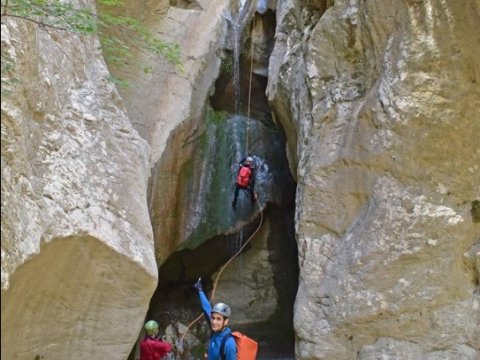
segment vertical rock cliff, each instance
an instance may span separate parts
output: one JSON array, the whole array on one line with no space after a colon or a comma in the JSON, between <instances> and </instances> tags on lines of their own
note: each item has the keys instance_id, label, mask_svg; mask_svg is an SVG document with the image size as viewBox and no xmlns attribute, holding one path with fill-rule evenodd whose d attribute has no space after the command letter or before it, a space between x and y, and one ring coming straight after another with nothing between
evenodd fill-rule
<instances>
[{"instance_id":1,"label":"vertical rock cliff","mask_svg":"<svg viewBox=\"0 0 480 360\"><path fill-rule=\"evenodd\" d=\"M2 237L2 344L1 357L7 359L126 359L140 328L157 280L157 269L153 252L153 237L145 198L149 147L132 127L114 85L107 80L109 75L96 38L40 27L25 21L2 18L2 52L7 51L14 62L13 78L17 81L10 86L11 93L2 97L1 109L2 193L1 233Z\"/></svg>"},{"instance_id":2,"label":"vertical rock cliff","mask_svg":"<svg viewBox=\"0 0 480 360\"><path fill-rule=\"evenodd\" d=\"M480 316L479 267L480 225L476 217L480 195L480 119L478 113L480 102L480 35L478 31L480 5L478 1L374 1L280 1L277 8L276 44L270 61L268 94L277 119L286 130L292 170L297 174L296 234L298 243L300 267L299 287L295 305L296 357L300 359L477 359L480 354L479 329Z\"/></svg>"},{"instance_id":3,"label":"vertical rock cliff","mask_svg":"<svg viewBox=\"0 0 480 360\"><path fill-rule=\"evenodd\" d=\"M261 358L291 358L294 346L295 359L350 360L384 359L433 360L447 359L476 360L480 357L480 130L480 2L476 0L304 0L252 1L258 10L251 34L247 20L241 51L240 66L248 67L253 56L253 112L246 117L248 70L243 69L240 114L225 114L234 108L230 57L232 16L245 1L201 0L126 1L125 14L137 17L155 35L180 45L182 66L174 67L163 58L135 52L127 66L106 68L98 39L43 28L11 18L2 23L2 47L15 62L11 95L2 96L2 359L127 359L146 315L157 320L173 341L196 314L199 306L190 285L200 275L209 291L220 267L263 220L246 251L223 274L215 299L231 303L235 315L230 324L260 341ZM235 213L230 206L236 165L248 148L253 150L259 170L259 206L252 207L242 195ZM192 328L180 358L202 357L208 331ZM128 89L116 89L109 80L109 72L132 83ZM149 66L148 74L135 62Z\"/></svg>"}]
</instances>

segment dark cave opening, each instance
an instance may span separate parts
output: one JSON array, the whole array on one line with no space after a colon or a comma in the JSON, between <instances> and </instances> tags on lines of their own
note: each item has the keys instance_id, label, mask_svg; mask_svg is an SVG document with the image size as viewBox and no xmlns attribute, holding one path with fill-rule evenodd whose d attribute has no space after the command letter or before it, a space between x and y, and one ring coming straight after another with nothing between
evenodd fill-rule
<instances>
[{"instance_id":1,"label":"dark cave opening","mask_svg":"<svg viewBox=\"0 0 480 360\"><path fill-rule=\"evenodd\" d=\"M215 92L210 98L211 107L217 111L235 112L235 86L239 86L240 106L238 110L240 114L247 115L266 124L272 122L271 109L265 92L267 88L269 59L274 46L274 40L276 21L276 15L274 11L268 10L262 15L255 13L255 21L251 20L249 29L244 31L244 40L240 43L239 66L239 85L234 84L234 68L233 51L227 49L222 63L220 74L215 83Z\"/></svg>"}]
</instances>

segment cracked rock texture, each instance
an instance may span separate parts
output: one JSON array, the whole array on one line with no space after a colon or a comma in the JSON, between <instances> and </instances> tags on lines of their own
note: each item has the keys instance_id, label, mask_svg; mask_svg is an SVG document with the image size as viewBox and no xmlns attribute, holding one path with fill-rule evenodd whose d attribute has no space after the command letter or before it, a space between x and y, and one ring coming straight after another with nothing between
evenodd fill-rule
<instances>
[{"instance_id":1,"label":"cracked rock texture","mask_svg":"<svg viewBox=\"0 0 480 360\"><path fill-rule=\"evenodd\" d=\"M480 2L476 0L281 0L267 4L276 10L275 45L269 62L267 95L276 122L284 128L290 170L297 182L295 225L300 273L294 311L295 350L297 359L348 360L352 359L427 360L454 359L477 360L480 356L480 119L478 113L480 106ZM43 359L126 359L135 341L157 283L157 267L189 238L155 233L155 253L150 215L174 230L173 220L188 213L171 213L180 197L182 180L178 173L161 173L167 168L201 169L201 162L189 167L194 155L191 141L200 139L207 101L219 72L227 25L223 12L229 4L221 0L173 1L126 3L152 32L179 43L182 50L182 69L176 71L163 60L137 57L153 67L151 75L132 67L125 73L116 68L114 74L134 81L136 86L121 90L125 106L111 82L96 39L37 29L31 24L7 20L2 25L2 46L16 62L12 95L2 98L2 346L2 359ZM272 248L276 228L269 219L245 261L244 282L255 274L258 287L246 295L263 295L262 321L271 318L282 291L278 275L283 253ZM240 325L251 321L248 307L235 297L234 272L227 272L220 294L241 310ZM270 268L263 261L268 254L278 254ZM151 180L150 214L147 205L147 177Z\"/></svg>"},{"instance_id":2,"label":"cracked rock texture","mask_svg":"<svg viewBox=\"0 0 480 360\"><path fill-rule=\"evenodd\" d=\"M296 214L296 233L299 251L300 272L299 285L295 306L296 358L329 360L358 359L478 359L480 355L480 298L478 262L479 257L480 227L473 208L480 197L480 85L480 34L476 30L480 23L480 1L415 1L279 1L277 8L276 44L270 60L268 94L277 120L283 124L287 134L290 165L298 180Z\"/></svg>"},{"instance_id":3,"label":"cracked rock texture","mask_svg":"<svg viewBox=\"0 0 480 360\"><path fill-rule=\"evenodd\" d=\"M19 81L9 86L11 94L2 97L1 110L2 192L1 243L2 269L1 339L2 343L1 357L7 359L126 359L139 331L157 280L157 271L153 250L153 237L146 202L149 146L131 126L117 91L107 79L109 75L96 38L37 28L32 23L2 19L2 54L5 49L15 62L14 77Z\"/></svg>"}]
</instances>

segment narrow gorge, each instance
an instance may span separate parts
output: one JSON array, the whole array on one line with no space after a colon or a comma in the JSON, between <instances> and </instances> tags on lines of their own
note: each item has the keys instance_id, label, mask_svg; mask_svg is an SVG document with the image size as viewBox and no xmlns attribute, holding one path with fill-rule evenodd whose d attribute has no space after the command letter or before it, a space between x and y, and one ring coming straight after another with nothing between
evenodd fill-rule
<instances>
[{"instance_id":1,"label":"narrow gorge","mask_svg":"<svg viewBox=\"0 0 480 360\"><path fill-rule=\"evenodd\" d=\"M108 34L127 42L128 56L120 61L109 56L106 40L7 16L9 3L2 2L2 154L2 298L2 359L108 359L138 360L145 320L156 319L167 341L175 345L171 359L203 359L210 333L205 319L192 323L202 311L193 285L200 276L208 293L232 307L231 327L255 339L259 345L258 359L341 360L478 360L480 356L480 31L480 0L148 0L140 3L128 0L116 10L119 17L134 18L160 40L179 45L181 62L174 64L167 56L139 51L124 32ZM257 204L241 191L236 209L231 206L238 162L248 154L255 158ZM66 2L95 8L98 14L107 13L108 2L90 0ZM223 270L223 265L247 243L243 251Z\"/></svg>"}]
</instances>

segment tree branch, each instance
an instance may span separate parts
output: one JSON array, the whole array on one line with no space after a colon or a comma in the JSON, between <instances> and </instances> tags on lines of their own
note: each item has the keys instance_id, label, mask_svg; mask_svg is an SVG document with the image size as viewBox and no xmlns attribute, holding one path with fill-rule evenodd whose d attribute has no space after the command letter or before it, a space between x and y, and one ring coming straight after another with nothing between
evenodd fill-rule
<instances>
[{"instance_id":1,"label":"tree branch","mask_svg":"<svg viewBox=\"0 0 480 360\"><path fill-rule=\"evenodd\" d=\"M58 30L67 31L67 29L65 28L52 25L41 22L27 17L16 15L12 14L4 13L0 16L3 17L12 17L17 18L35 23L41 27L46 27Z\"/></svg>"}]
</instances>

